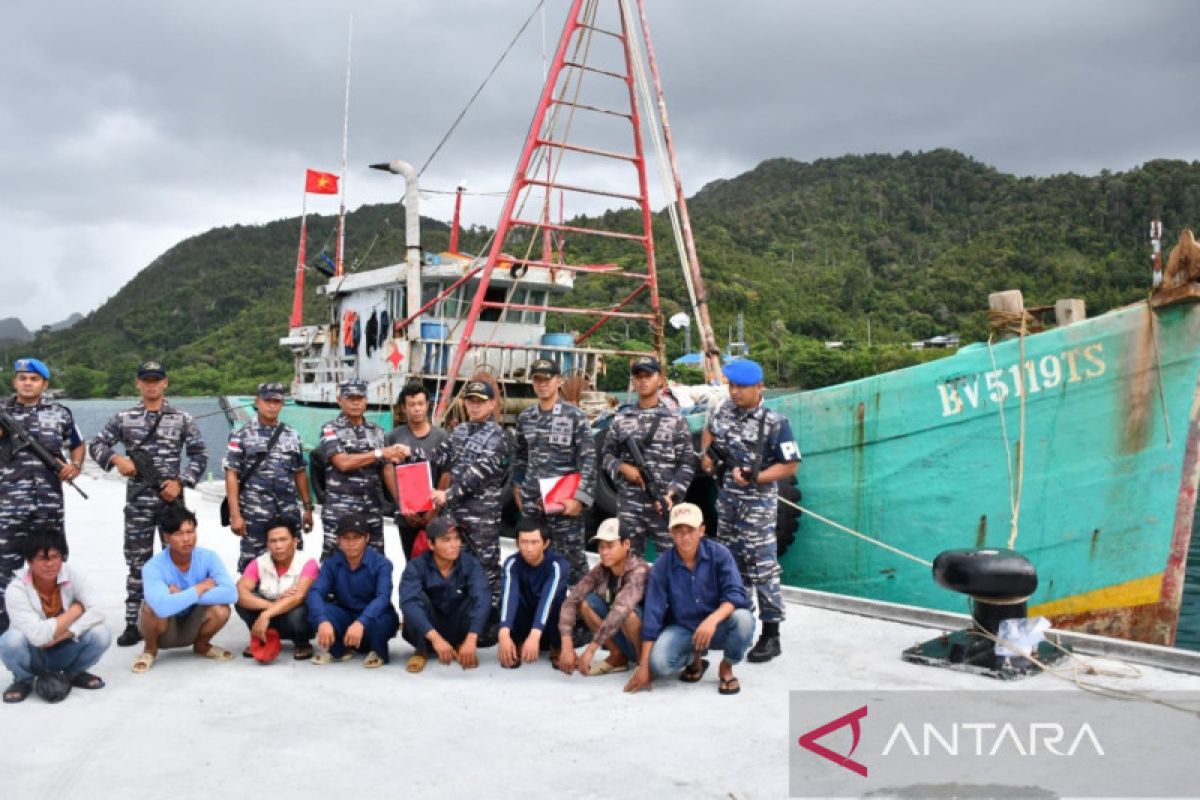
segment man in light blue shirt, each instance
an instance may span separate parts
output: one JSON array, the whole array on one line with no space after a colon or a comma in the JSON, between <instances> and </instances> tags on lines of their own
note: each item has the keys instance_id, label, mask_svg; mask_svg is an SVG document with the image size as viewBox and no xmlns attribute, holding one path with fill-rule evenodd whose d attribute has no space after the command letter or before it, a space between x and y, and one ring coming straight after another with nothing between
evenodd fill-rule
<instances>
[{"instance_id":1,"label":"man in light blue shirt","mask_svg":"<svg viewBox=\"0 0 1200 800\"><path fill-rule=\"evenodd\" d=\"M211 639L229 621L232 605L237 599L236 587L216 552L196 546L196 516L185 508L174 506L167 508L158 520L166 542L164 549L146 563L143 569L144 600L139 614L139 629L144 639L145 649L134 661L132 671L142 675L153 666L160 648L170 649L191 646L196 655L218 661L229 661L233 653L211 643Z\"/></svg>"}]
</instances>

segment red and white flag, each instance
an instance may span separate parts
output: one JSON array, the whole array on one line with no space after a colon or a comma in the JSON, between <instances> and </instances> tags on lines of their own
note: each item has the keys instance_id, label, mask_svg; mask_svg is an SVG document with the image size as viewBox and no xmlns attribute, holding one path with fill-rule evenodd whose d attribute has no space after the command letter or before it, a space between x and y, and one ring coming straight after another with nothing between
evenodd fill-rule
<instances>
[{"instance_id":1,"label":"red and white flag","mask_svg":"<svg viewBox=\"0 0 1200 800\"><path fill-rule=\"evenodd\" d=\"M327 194L336 194L338 191L338 176L328 173L308 169L306 173L306 193Z\"/></svg>"}]
</instances>

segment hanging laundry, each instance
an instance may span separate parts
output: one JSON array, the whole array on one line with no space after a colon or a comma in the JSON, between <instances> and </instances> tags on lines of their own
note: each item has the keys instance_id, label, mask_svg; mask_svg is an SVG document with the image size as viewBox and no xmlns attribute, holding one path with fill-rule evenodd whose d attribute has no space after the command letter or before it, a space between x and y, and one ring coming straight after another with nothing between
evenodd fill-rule
<instances>
[{"instance_id":1,"label":"hanging laundry","mask_svg":"<svg viewBox=\"0 0 1200 800\"><path fill-rule=\"evenodd\" d=\"M391 337L390 324L390 316L388 310L383 310L380 316L377 346L382 349Z\"/></svg>"},{"instance_id":2,"label":"hanging laundry","mask_svg":"<svg viewBox=\"0 0 1200 800\"><path fill-rule=\"evenodd\" d=\"M357 350L357 335L356 331L358 324L358 316L356 312L352 310L348 310L343 314L342 334L342 338L344 345L344 351L346 355L354 354Z\"/></svg>"},{"instance_id":3,"label":"hanging laundry","mask_svg":"<svg viewBox=\"0 0 1200 800\"><path fill-rule=\"evenodd\" d=\"M362 325L356 314L353 326L353 334L352 338L353 344L353 348L352 352L356 354L358 353L362 336Z\"/></svg>"},{"instance_id":4,"label":"hanging laundry","mask_svg":"<svg viewBox=\"0 0 1200 800\"><path fill-rule=\"evenodd\" d=\"M378 331L379 327L377 311L372 310L371 315L366 325L364 348L366 355L370 356L373 351L377 349Z\"/></svg>"}]
</instances>

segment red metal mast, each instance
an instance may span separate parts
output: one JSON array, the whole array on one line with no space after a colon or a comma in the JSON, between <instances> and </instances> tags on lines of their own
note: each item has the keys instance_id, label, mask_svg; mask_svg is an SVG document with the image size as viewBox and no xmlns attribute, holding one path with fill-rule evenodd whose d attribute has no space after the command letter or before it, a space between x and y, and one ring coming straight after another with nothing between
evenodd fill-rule
<instances>
[{"instance_id":1,"label":"red metal mast","mask_svg":"<svg viewBox=\"0 0 1200 800\"><path fill-rule=\"evenodd\" d=\"M637 35L626 26L626 0L613 1L620 23L616 31L596 26L598 0L573 0L507 194L490 250L480 270L479 281L451 360L447 383L438 400L437 415L442 417L453 400L455 383L469 350L488 344L473 339L483 309L501 309L567 313L598 317L597 321L575 339L578 345L611 319L644 320L651 326L654 349L663 357L663 329L657 283L651 209L649 204L641 126L630 37ZM573 308L489 301L486 297L490 279L496 268L544 267L578 274L599 273L629 279L634 286L624 298L606 308ZM641 224L639 232L550 221L548 194L554 191L603 197L637 204ZM602 237L613 243L636 245L646 271L609 264L569 264L549 247L550 234ZM572 120L576 111L628 122L632 152L596 147L571 142L556 129L560 113ZM559 180L558 168L566 154L600 168L590 174L615 175L620 164L633 169L637 187L624 191ZM606 107L578 102L584 76L598 80L614 79L625 83L623 95L629 107ZM587 63L596 37L617 43L621 51L620 66L597 67ZM522 218L517 206L524 193L538 189L548 193L537 220ZM502 256L507 247L541 241L542 258ZM646 311L624 310L645 294Z\"/></svg>"}]
</instances>

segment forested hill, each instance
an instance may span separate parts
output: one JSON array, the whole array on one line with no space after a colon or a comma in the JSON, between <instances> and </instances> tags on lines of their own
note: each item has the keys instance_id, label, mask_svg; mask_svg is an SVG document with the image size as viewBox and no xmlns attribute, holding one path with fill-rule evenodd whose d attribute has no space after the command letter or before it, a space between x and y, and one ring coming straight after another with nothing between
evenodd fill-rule
<instances>
[{"instance_id":1,"label":"forested hill","mask_svg":"<svg viewBox=\"0 0 1200 800\"><path fill-rule=\"evenodd\" d=\"M1200 163L1154 161L1127 172L1030 178L1010 176L950 150L917 154L850 156L807 163L784 159L768 160L744 175L706 185L689 203L718 338L740 310L745 314L748 342L778 381L813 387L911 363L922 355L902 344L955 331L967 341L986 337L986 294L1006 288L1022 288L1030 305L1067 297L1084 297L1091 315L1145 296L1150 278L1147 222L1161 217L1168 250L1184 226L1200 224ZM290 311L298 218L263 225L218 228L180 243L158 258L104 305L66 332L39 335L32 348L60 372L62 385L75 395L101 396L131 391L133 366L144 356L166 359L175 392L247 391L256 381L290 377L290 356L277 345ZM381 266L403 258L403 216L397 205L364 206L349 215L347 251L360 269ZM684 291L665 218L656 217L663 304L668 314L683 308ZM571 298L590 305L617 294L610 280L583 279ZM422 219L423 247L435 251L447 246L447 225ZM332 218L310 216L310 253L316 253L332 231ZM311 290L320 277L309 269L306 320L320 319L322 305ZM463 250L481 247L488 231L476 228L464 234ZM602 246L572 241L576 255L603 257ZM620 210L604 216L618 225L636 226L636 214ZM825 350L823 340L854 340L856 348L842 352ZM673 334L670 352L678 354L683 341Z\"/></svg>"}]
</instances>

